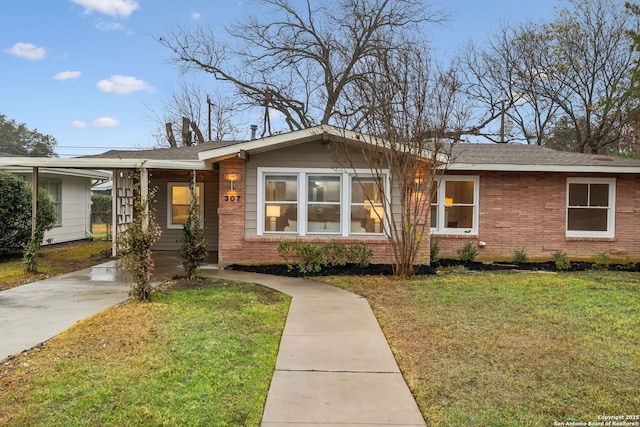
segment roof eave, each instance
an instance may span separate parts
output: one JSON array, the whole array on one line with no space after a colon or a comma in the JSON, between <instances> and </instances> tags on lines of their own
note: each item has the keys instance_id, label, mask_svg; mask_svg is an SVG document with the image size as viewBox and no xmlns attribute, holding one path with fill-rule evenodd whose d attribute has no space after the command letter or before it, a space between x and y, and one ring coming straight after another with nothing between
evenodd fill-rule
<instances>
[{"instance_id":1,"label":"roof eave","mask_svg":"<svg viewBox=\"0 0 640 427\"><path fill-rule=\"evenodd\" d=\"M581 165L538 165L534 164L530 165L512 164L489 164L457 163L454 162L446 169L450 171L493 171L516 172L548 172L597 173L620 173L627 174L640 173L640 167L636 166L603 166Z\"/></svg>"},{"instance_id":2,"label":"roof eave","mask_svg":"<svg viewBox=\"0 0 640 427\"><path fill-rule=\"evenodd\" d=\"M101 158L53 158L31 157L8 157L4 158L0 158L0 167L55 168L94 169L136 169L140 168L155 169L201 170L208 170L209 168L206 162L198 160L173 160L139 159Z\"/></svg>"}]
</instances>

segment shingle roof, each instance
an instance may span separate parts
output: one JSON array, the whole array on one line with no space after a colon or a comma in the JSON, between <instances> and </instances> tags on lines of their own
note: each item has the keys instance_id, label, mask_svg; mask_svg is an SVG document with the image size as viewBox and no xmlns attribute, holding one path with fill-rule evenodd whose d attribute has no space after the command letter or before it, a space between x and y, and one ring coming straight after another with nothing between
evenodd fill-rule
<instances>
[{"instance_id":1,"label":"shingle roof","mask_svg":"<svg viewBox=\"0 0 640 427\"><path fill-rule=\"evenodd\" d=\"M242 143L243 141L210 141L202 144L188 147L170 148L171 147L143 150L111 150L97 155L81 156L85 158L105 158L128 159L142 159L165 160L199 160L198 153L218 148L226 147Z\"/></svg>"},{"instance_id":2,"label":"shingle roof","mask_svg":"<svg viewBox=\"0 0 640 427\"><path fill-rule=\"evenodd\" d=\"M513 144L484 144L460 143L455 145L452 154L452 163L458 165L477 165L480 170L489 165L540 166L575 167L640 167L640 159L596 154L587 154L559 151L535 145Z\"/></svg>"}]
</instances>

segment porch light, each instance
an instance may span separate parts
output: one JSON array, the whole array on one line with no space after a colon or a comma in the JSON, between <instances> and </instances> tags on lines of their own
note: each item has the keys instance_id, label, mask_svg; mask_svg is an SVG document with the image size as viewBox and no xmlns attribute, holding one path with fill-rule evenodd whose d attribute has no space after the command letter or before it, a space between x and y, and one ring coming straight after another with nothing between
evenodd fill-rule
<instances>
[{"instance_id":1,"label":"porch light","mask_svg":"<svg viewBox=\"0 0 640 427\"><path fill-rule=\"evenodd\" d=\"M229 181L230 185L230 189L233 190L235 189L235 183L239 178L239 174L233 173L230 173L226 174L226 179Z\"/></svg>"},{"instance_id":2,"label":"porch light","mask_svg":"<svg viewBox=\"0 0 640 427\"><path fill-rule=\"evenodd\" d=\"M270 231L276 231L276 218L280 217L281 213L281 211L280 206L276 205L270 205L266 207L266 216L271 218L270 219Z\"/></svg>"}]
</instances>

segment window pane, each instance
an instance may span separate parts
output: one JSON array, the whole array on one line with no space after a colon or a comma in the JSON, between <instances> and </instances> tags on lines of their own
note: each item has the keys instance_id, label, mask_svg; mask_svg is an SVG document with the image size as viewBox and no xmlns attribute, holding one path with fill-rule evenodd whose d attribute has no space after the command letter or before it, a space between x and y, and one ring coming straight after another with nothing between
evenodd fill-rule
<instances>
[{"instance_id":1,"label":"window pane","mask_svg":"<svg viewBox=\"0 0 640 427\"><path fill-rule=\"evenodd\" d=\"M435 183L432 183L431 196L431 204L437 204L438 198L437 183L433 182Z\"/></svg>"},{"instance_id":2,"label":"window pane","mask_svg":"<svg viewBox=\"0 0 640 427\"><path fill-rule=\"evenodd\" d=\"M185 224L188 218L191 200L191 191L188 185L176 185L171 187L171 199L172 203L171 212L171 224ZM200 187L196 186L195 191L196 201L195 212L196 210L196 215L199 219L200 213Z\"/></svg>"},{"instance_id":3,"label":"window pane","mask_svg":"<svg viewBox=\"0 0 640 427\"><path fill-rule=\"evenodd\" d=\"M463 228L468 229L473 228L473 206L453 206L445 209L445 227L450 228Z\"/></svg>"},{"instance_id":4,"label":"window pane","mask_svg":"<svg viewBox=\"0 0 640 427\"><path fill-rule=\"evenodd\" d=\"M267 175L265 178L266 185L265 186L265 201L297 201L297 176L292 176Z\"/></svg>"},{"instance_id":5,"label":"window pane","mask_svg":"<svg viewBox=\"0 0 640 427\"><path fill-rule=\"evenodd\" d=\"M174 186L172 189L172 204L177 205L189 205L190 201L190 189L186 186Z\"/></svg>"},{"instance_id":6,"label":"window pane","mask_svg":"<svg viewBox=\"0 0 640 427\"><path fill-rule=\"evenodd\" d=\"M588 206L589 184L585 184L571 183L569 186L569 206Z\"/></svg>"},{"instance_id":7,"label":"window pane","mask_svg":"<svg viewBox=\"0 0 640 427\"><path fill-rule=\"evenodd\" d=\"M314 204L309 204L307 215L307 230L309 233L320 232L329 232L336 233L340 232L340 205Z\"/></svg>"},{"instance_id":8,"label":"window pane","mask_svg":"<svg viewBox=\"0 0 640 427\"><path fill-rule=\"evenodd\" d=\"M609 198L609 184L590 184L590 201L589 206L600 206L607 207Z\"/></svg>"},{"instance_id":9,"label":"window pane","mask_svg":"<svg viewBox=\"0 0 640 427\"><path fill-rule=\"evenodd\" d=\"M607 223L608 209L579 208L575 209L570 208L568 211L568 230L573 231L607 231Z\"/></svg>"},{"instance_id":10,"label":"window pane","mask_svg":"<svg viewBox=\"0 0 640 427\"><path fill-rule=\"evenodd\" d=\"M451 204L474 204L474 181L447 181L445 187L445 198L452 199Z\"/></svg>"},{"instance_id":11,"label":"window pane","mask_svg":"<svg viewBox=\"0 0 640 427\"><path fill-rule=\"evenodd\" d=\"M382 201L382 192L378 184L375 179L371 177L367 178L359 178L353 177L352 182L352 203L364 203L370 201L374 203L378 203Z\"/></svg>"},{"instance_id":12,"label":"window pane","mask_svg":"<svg viewBox=\"0 0 640 427\"><path fill-rule=\"evenodd\" d=\"M308 176L308 201L325 202L340 202L340 176Z\"/></svg>"},{"instance_id":13,"label":"window pane","mask_svg":"<svg viewBox=\"0 0 640 427\"><path fill-rule=\"evenodd\" d=\"M438 210L437 205L433 205L431 206L430 221L430 227L432 228L436 228L438 223L437 220L437 214Z\"/></svg>"},{"instance_id":14,"label":"window pane","mask_svg":"<svg viewBox=\"0 0 640 427\"><path fill-rule=\"evenodd\" d=\"M280 204L272 204L270 203L265 205L265 216L264 221L265 227L265 231L294 232L298 232L297 219L297 210L296 205L292 204L278 203Z\"/></svg>"}]
</instances>

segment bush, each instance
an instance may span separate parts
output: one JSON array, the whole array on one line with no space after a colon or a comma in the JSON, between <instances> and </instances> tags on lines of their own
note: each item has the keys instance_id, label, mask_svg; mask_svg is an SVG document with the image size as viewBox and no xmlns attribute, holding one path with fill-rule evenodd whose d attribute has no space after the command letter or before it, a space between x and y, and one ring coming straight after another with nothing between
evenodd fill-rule
<instances>
[{"instance_id":1,"label":"bush","mask_svg":"<svg viewBox=\"0 0 640 427\"><path fill-rule=\"evenodd\" d=\"M200 227L199 220L196 213L196 205L192 203L189 210L189 215L186 222L183 226L183 235L181 241L181 250L182 264L189 280L194 280L200 267L206 258L206 242L203 231Z\"/></svg>"},{"instance_id":2,"label":"bush","mask_svg":"<svg viewBox=\"0 0 640 427\"><path fill-rule=\"evenodd\" d=\"M596 254L593 258L593 268L599 270L608 270L611 264L611 259L607 251L603 251L603 252Z\"/></svg>"},{"instance_id":3,"label":"bush","mask_svg":"<svg viewBox=\"0 0 640 427\"><path fill-rule=\"evenodd\" d=\"M522 264L528 262L528 257L524 248L520 248L522 249L518 249L514 250L512 258L512 262L515 264Z\"/></svg>"},{"instance_id":4,"label":"bush","mask_svg":"<svg viewBox=\"0 0 640 427\"><path fill-rule=\"evenodd\" d=\"M321 245L297 241L281 241L278 246L278 251L285 261L289 270L297 269L300 273L315 273L320 271L325 266L343 266L349 263L353 263L361 267L367 267L370 263L369 259L373 252L363 243L355 244L348 248L342 242L333 242Z\"/></svg>"},{"instance_id":5,"label":"bush","mask_svg":"<svg viewBox=\"0 0 640 427\"><path fill-rule=\"evenodd\" d=\"M344 266L348 262L349 256L349 251L343 243L339 242L333 242L324 244L322 248L324 253L325 261L327 265L340 266Z\"/></svg>"},{"instance_id":6,"label":"bush","mask_svg":"<svg viewBox=\"0 0 640 427\"><path fill-rule=\"evenodd\" d=\"M567 271L571 268L571 263L566 253L560 250L556 250L552 255L552 261L554 261L556 269L559 271Z\"/></svg>"},{"instance_id":7,"label":"bush","mask_svg":"<svg viewBox=\"0 0 640 427\"><path fill-rule=\"evenodd\" d=\"M478 253L476 245L472 241L467 241L462 248L457 251L459 259L463 262L472 262L476 257Z\"/></svg>"},{"instance_id":8,"label":"bush","mask_svg":"<svg viewBox=\"0 0 640 427\"><path fill-rule=\"evenodd\" d=\"M131 291L131 296L140 301L149 301L151 290L151 281L155 265L152 256L152 247L161 235L161 230L151 210L147 215L146 208L153 199L155 192L150 191L145 204L141 199L139 181L136 177L134 192L139 196L135 198L134 205L135 213L134 218L125 231L119 235L118 244L124 267L134 280L134 284Z\"/></svg>"},{"instance_id":9,"label":"bush","mask_svg":"<svg viewBox=\"0 0 640 427\"><path fill-rule=\"evenodd\" d=\"M439 256L440 250L440 241L438 238L434 238L432 237L430 241L430 262L432 263L436 263L440 260Z\"/></svg>"},{"instance_id":10,"label":"bush","mask_svg":"<svg viewBox=\"0 0 640 427\"><path fill-rule=\"evenodd\" d=\"M357 243L349 248L348 261L355 264L360 267L364 268L370 265L370 258L373 253L373 251L367 247L364 243Z\"/></svg>"},{"instance_id":11,"label":"bush","mask_svg":"<svg viewBox=\"0 0 640 427\"><path fill-rule=\"evenodd\" d=\"M25 249L30 242L32 233L31 220L32 214L31 187L25 180L0 170L0 255L13 251ZM39 190L38 195L38 203L36 241L30 246L34 257L33 249L41 244L45 232L52 228L56 220L55 211L45 190Z\"/></svg>"}]
</instances>

